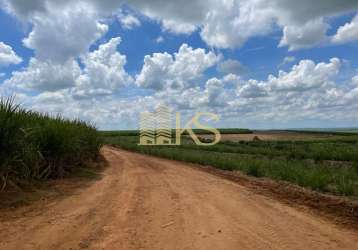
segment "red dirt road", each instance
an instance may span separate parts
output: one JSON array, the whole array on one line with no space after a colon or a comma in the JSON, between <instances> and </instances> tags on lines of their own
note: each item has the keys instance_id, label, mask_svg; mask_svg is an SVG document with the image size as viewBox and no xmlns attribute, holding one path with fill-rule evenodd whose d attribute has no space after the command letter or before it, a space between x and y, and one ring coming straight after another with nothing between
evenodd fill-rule
<instances>
[{"instance_id":1,"label":"red dirt road","mask_svg":"<svg viewBox=\"0 0 358 250\"><path fill-rule=\"evenodd\" d=\"M39 213L1 221L0 228L0 249L152 249L226 249L353 249L357 249L358 235L355 231L341 228L321 218L281 203L275 200L254 193L245 187L202 171L189 167L185 163L175 162L106 147L104 154L110 165L105 171L103 178L73 195L53 201L45 207Z\"/></svg>"}]
</instances>

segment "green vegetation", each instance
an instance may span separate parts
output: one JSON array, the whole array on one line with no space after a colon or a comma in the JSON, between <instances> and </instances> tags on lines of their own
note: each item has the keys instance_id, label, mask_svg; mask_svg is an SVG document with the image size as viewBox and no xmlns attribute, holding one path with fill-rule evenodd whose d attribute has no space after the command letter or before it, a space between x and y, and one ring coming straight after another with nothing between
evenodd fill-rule
<instances>
[{"instance_id":1,"label":"green vegetation","mask_svg":"<svg viewBox=\"0 0 358 250\"><path fill-rule=\"evenodd\" d=\"M329 140L309 141L261 141L239 142L223 142L214 146L206 147L194 145L191 140L186 139L184 144L180 146L138 146L138 136L122 136L118 134L115 136L105 138L106 143L121 147L125 149L166 158L212 166L221 169L233 171L237 170L249 175L259 177L268 177L276 180L287 181L301 186L310 188L317 191L328 192L339 195L358 196L358 140L357 136L333 137Z\"/></svg>"},{"instance_id":2,"label":"green vegetation","mask_svg":"<svg viewBox=\"0 0 358 250\"><path fill-rule=\"evenodd\" d=\"M185 148L195 150L201 150L228 153L259 155L263 155L271 158L283 156L289 159L311 159L317 161L325 160L342 161L354 161L358 162L358 141L351 141L346 139L346 141L329 141L331 140L323 141L254 141L246 142L248 141L234 142L226 141L213 146L202 148L204 147L198 147L191 143L182 145L182 148Z\"/></svg>"},{"instance_id":3,"label":"green vegetation","mask_svg":"<svg viewBox=\"0 0 358 250\"><path fill-rule=\"evenodd\" d=\"M79 167L85 166L90 161L95 159L98 155L102 142L102 138L98 133L95 127L78 120L67 120L60 117L52 117L34 112L27 111L14 104L12 99L0 100L0 191L4 189L8 184L18 185L33 180L41 180L62 177Z\"/></svg>"}]
</instances>

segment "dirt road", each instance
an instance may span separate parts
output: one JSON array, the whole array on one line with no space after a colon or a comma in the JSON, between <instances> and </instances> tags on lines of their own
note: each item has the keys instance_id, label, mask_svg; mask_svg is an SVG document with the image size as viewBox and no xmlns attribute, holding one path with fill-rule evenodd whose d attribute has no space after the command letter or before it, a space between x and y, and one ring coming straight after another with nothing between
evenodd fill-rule
<instances>
[{"instance_id":1,"label":"dirt road","mask_svg":"<svg viewBox=\"0 0 358 250\"><path fill-rule=\"evenodd\" d=\"M336 226L323 219L255 193L240 185L196 169L189 167L184 164L106 147L103 152L110 165L105 171L102 179L72 195L48 204L41 212L0 222L0 249L152 249L226 249L353 249L357 249L358 235L353 231Z\"/></svg>"}]
</instances>

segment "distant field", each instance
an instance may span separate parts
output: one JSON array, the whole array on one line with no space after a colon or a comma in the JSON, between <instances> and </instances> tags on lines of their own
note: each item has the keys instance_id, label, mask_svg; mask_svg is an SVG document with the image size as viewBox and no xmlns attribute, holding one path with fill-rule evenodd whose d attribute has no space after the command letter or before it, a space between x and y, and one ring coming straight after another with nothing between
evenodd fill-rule
<instances>
[{"instance_id":1,"label":"distant field","mask_svg":"<svg viewBox=\"0 0 358 250\"><path fill-rule=\"evenodd\" d=\"M291 131L295 131L312 132L316 132L321 133L319 132L328 133L358 133L358 128L320 128L313 128L309 129L294 129Z\"/></svg>"},{"instance_id":2,"label":"distant field","mask_svg":"<svg viewBox=\"0 0 358 250\"><path fill-rule=\"evenodd\" d=\"M246 174L258 177L267 177L277 180L281 180L290 182L319 191L332 193L337 195L358 196L358 135L350 133L324 132L316 132L308 131L304 132L290 131L252 131L248 134L238 134L232 133L222 134L223 140L218 144L210 147L196 146L187 135L183 145L179 146L138 146L138 136L133 136L124 135L119 132L114 133L110 136L105 132L105 139L106 143L130 150L176 160L186 161L233 171L240 171ZM212 136L201 134L200 139L210 140Z\"/></svg>"},{"instance_id":3,"label":"distant field","mask_svg":"<svg viewBox=\"0 0 358 250\"><path fill-rule=\"evenodd\" d=\"M139 130L122 130L120 131L101 131L101 134L106 137L117 136L139 136ZM248 129L230 128L226 128L222 129L218 129L221 134L250 134L253 132L252 131ZM194 133L198 135L203 134L207 134L207 130L193 129ZM185 132L184 131L183 135L187 135L189 133Z\"/></svg>"},{"instance_id":4,"label":"distant field","mask_svg":"<svg viewBox=\"0 0 358 250\"><path fill-rule=\"evenodd\" d=\"M290 131L254 131L249 134L235 134L237 133L229 134L222 134L222 141L232 141L236 142L241 141L251 141L255 139L257 140L270 141L305 141L333 139L342 139L347 138L345 134L327 133L300 132ZM211 139L214 137L211 135L203 135L200 137L207 139Z\"/></svg>"}]
</instances>

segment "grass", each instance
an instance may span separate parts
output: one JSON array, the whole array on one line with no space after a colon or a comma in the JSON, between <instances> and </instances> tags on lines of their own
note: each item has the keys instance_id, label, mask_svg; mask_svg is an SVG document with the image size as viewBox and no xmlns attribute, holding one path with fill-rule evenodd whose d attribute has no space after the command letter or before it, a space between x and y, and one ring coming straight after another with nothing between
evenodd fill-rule
<instances>
[{"instance_id":1,"label":"grass","mask_svg":"<svg viewBox=\"0 0 358 250\"><path fill-rule=\"evenodd\" d=\"M116 136L105 138L106 143L121 147L125 149L175 160L195 163L205 165L209 165L220 169L232 171L240 171L248 175L259 177L268 177L275 180L287 181L304 187L323 192L327 192L339 195L352 196L358 196L358 140L341 140L335 139L331 141L265 141L234 143L222 143L209 147L202 147L194 145L189 139L181 146L138 146L138 137L134 136ZM336 162L337 159L344 162Z\"/></svg>"},{"instance_id":2,"label":"grass","mask_svg":"<svg viewBox=\"0 0 358 250\"><path fill-rule=\"evenodd\" d=\"M61 178L77 168L85 166L88 162L95 159L98 155L102 142L102 138L98 133L95 127L79 120L68 120L58 116L54 117L44 114L28 111L15 104L12 98L0 100L0 191L4 190L7 185L11 184L16 186L34 180L44 180L48 179Z\"/></svg>"}]
</instances>

